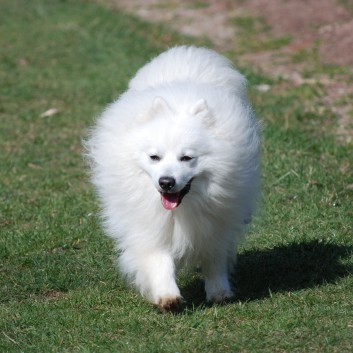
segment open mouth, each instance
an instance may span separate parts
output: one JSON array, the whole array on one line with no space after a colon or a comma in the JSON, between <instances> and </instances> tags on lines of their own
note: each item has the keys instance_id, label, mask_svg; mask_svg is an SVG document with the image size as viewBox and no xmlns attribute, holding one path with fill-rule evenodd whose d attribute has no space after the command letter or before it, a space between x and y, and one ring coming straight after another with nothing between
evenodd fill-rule
<instances>
[{"instance_id":1,"label":"open mouth","mask_svg":"<svg viewBox=\"0 0 353 353\"><path fill-rule=\"evenodd\" d=\"M189 180L189 181L181 191L176 193L163 192L159 192L161 193L161 199L163 207L167 210L172 210L178 207L180 204L184 196L190 191L192 179Z\"/></svg>"}]
</instances>

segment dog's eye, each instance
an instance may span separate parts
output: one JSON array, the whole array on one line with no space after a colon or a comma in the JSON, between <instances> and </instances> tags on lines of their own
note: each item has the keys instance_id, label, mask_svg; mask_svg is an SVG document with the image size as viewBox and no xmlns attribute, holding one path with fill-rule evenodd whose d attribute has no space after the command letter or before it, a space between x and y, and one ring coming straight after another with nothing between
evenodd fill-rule
<instances>
[{"instance_id":1,"label":"dog's eye","mask_svg":"<svg viewBox=\"0 0 353 353\"><path fill-rule=\"evenodd\" d=\"M151 155L150 158L151 160L155 161L159 161L162 159L157 155Z\"/></svg>"},{"instance_id":2,"label":"dog's eye","mask_svg":"<svg viewBox=\"0 0 353 353\"><path fill-rule=\"evenodd\" d=\"M189 161L193 159L194 158L186 155L184 157L183 155L180 159L180 161L185 162Z\"/></svg>"}]
</instances>

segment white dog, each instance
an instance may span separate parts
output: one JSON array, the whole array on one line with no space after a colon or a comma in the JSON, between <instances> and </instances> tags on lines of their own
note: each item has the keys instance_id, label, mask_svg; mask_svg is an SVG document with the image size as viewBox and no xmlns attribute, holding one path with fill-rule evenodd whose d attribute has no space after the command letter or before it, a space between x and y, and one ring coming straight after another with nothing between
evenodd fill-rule
<instances>
[{"instance_id":1,"label":"white dog","mask_svg":"<svg viewBox=\"0 0 353 353\"><path fill-rule=\"evenodd\" d=\"M245 94L246 81L242 75L234 69L228 60L215 52L204 48L181 46L166 51L141 68L130 82L128 90L115 102L109 106L98 119L87 144L88 154L92 162L92 178L100 196L107 233L118 243L120 269L144 296L164 310L171 310L178 306L181 296L176 280L176 265L182 263L200 265L205 282L206 297L208 301L222 301L233 296L228 275L234 264L236 246L243 232L244 225L250 221L259 188L259 127Z\"/></svg>"}]
</instances>

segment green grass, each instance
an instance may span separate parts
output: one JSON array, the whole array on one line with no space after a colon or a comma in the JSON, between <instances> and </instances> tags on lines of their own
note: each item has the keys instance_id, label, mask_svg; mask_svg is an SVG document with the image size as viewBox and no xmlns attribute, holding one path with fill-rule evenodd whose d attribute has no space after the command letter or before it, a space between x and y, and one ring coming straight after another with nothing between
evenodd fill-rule
<instances>
[{"instance_id":1,"label":"green grass","mask_svg":"<svg viewBox=\"0 0 353 353\"><path fill-rule=\"evenodd\" d=\"M251 89L250 96L263 123L263 193L261 211L249 231L249 236L240 249L238 266L234 276L237 293L234 301L224 305L205 305L203 285L197 273L182 273L179 280L187 304L179 315L162 315L123 283L114 267L114 252L111 241L105 237L99 224L97 201L89 184L81 154L81 141L97 114L126 88L128 79L146 61L165 48L183 40L159 26L148 25L128 16L85 1L3 0L0 4L0 133L0 352L315 352L351 352L353 348L353 275L352 204L353 200L352 147L340 144L330 132L335 123L334 117L307 108L320 92L305 86L261 93ZM244 67L251 85L267 82L267 78ZM40 117L49 108L56 108L60 111L51 117Z\"/></svg>"},{"instance_id":2,"label":"green grass","mask_svg":"<svg viewBox=\"0 0 353 353\"><path fill-rule=\"evenodd\" d=\"M284 46L289 44L292 40L291 36L287 35L280 36L276 37L263 36L262 34L269 31L269 26L262 17L242 16L237 16L230 20L231 24L235 26L237 35L236 36L236 42L235 46L237 53L241 54L249 52L253 53L258 51L279 49Z\"/></svg>"}]
</instances>

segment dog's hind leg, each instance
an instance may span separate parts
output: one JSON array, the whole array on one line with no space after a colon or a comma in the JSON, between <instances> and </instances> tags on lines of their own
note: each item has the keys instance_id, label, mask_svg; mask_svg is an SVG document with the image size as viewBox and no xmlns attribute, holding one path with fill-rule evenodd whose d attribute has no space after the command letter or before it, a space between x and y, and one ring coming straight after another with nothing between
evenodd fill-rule
<instances>
[{"instance_id":1,"label":"dog's hind leg","mask_svg":"<svg viewBox=\"0 0 353 353\"><path fill-rule=\"evenodd\" d=\"M206 296L207 301L221 302L230 298L234 296L229 282L228 265L228 261L227 256L212 256L202 261L202 271L204 278L205 282L205 286Z\"/></svg>"}]
</instances>

